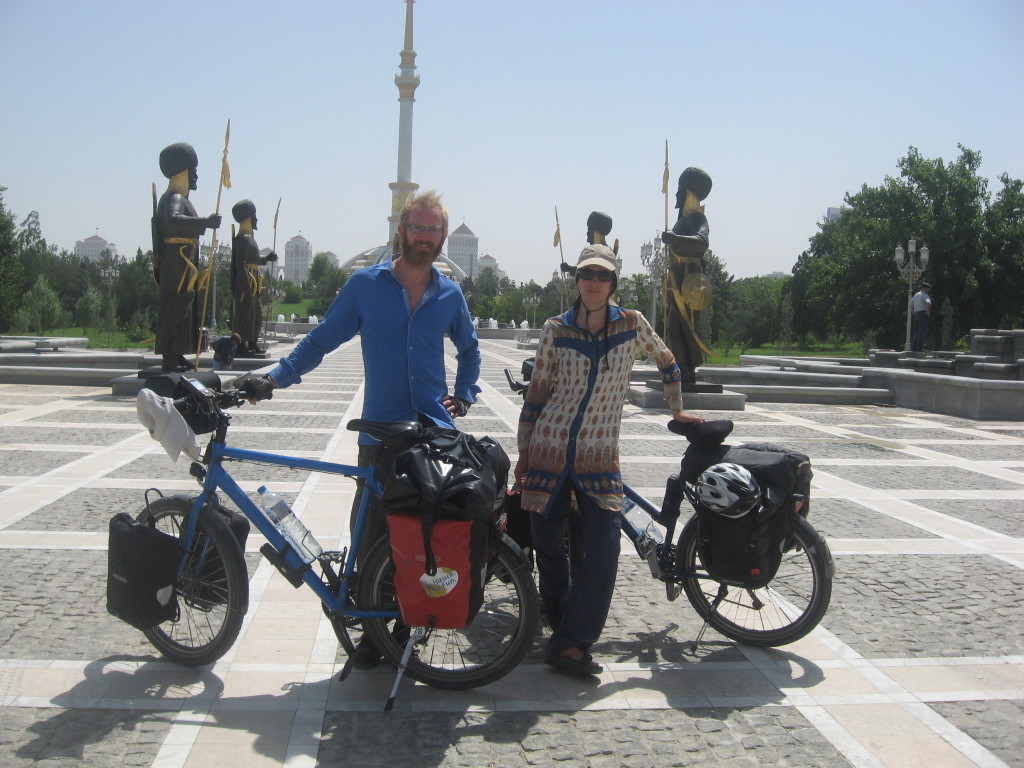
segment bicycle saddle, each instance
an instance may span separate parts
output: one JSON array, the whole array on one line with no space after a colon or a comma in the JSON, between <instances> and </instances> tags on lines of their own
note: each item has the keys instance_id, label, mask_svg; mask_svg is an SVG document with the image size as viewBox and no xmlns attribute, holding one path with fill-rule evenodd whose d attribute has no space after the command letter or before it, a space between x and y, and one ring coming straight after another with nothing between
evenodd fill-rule
<instances>
[{"instance_id":1,"label":"bicycle saddle","mask_svg":"<svg viewBox=\"0 0 1024 768\"><path fill-rule=\"evenodd\" d=\"M419 421L377 422L360 419L355 419L347 423L347 429L351 431L364 432L383 443L393 444L412 443L419 439L425 428Z\"/></svg>"},{"instance_id":2,"label":"bicycle saddle","mask_svg":"<svg viewBox=\"0 0 1024 768\"><path fill-rule=\"evenodd\" d=\"M699 448L709 448L721 445L725 438L732 432L734 425L731 420L715 420L698 423L684 423L673 420L668 423L668 428L671 432L686 437L691 444Z\"/></svg>"}]
</instances>

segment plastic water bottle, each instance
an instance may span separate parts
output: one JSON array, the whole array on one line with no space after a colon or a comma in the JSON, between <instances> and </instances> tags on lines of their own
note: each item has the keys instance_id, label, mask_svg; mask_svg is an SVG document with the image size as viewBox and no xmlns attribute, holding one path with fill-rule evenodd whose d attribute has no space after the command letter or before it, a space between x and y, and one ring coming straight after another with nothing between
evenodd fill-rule
<instances>
[{"instance_id":1,"label":"plastic water bottle","mask_svg":"<svg viewBox=\"0 0 1024 768\"><path fill-rule=\"evenodd\" d=\"M305 563L310 563L324 551L313 535L296 516L285 500L275 493L268 490L266 486L261 486L258 491L262 505L266 513L281 534Z\"/></svg>"},{"instance_id":2,"label":"plastic water bottle","mask_svg":"<svg viewBox=\"0 0 1024 768\"><path fill-rule=\"evenodd\" d=\"M661 569L658 563L658 548L664 541L664 535L661 529L647 512L638 506L628 498L624 498L623 516L638 534L634 544L639 555L647 560L653 577L661 577Z\"/></svg>"}]
</instances>

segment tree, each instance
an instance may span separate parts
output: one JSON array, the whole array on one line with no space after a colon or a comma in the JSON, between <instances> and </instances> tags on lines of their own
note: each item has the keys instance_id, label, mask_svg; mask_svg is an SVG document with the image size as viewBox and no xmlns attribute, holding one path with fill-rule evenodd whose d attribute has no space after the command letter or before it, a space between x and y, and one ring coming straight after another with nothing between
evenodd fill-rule
<instances>
[{"instance_id":1,"label":"tree","mask_svg":"<svg viewBox=\"0 0 1024 768\"><path fill-rule=\"evenodd\" d=\"M45 276L40 276L33 287L25 293L21 312L24 318L24 323L29 331L39 333L65 325L67 316L63 309L59 298L50 286Z\"/></svg>"},{"instance_id":2,"label":"tree","mask_svg":"<svg viewBox=\"0 0 1024 768\"><path fill-rule=\"evenodd\" d=\"M879 188L863 185L859 193L845 196L846 210L836 221L823 223L794 268L794 277L789 289L794 308L794 332L799 336L827 334L862 339L870 337L887 346L902 347L905 331L907 285L898 273L894 259L894 247L913 238L929 246L931 258L925 278L934 285L933 296L952 299L951 312L939 319L956 325L951 329L935 329L940 336L955 338L982 321L1000 319L992 297L999 296L1003 308L1018 307L1024 283L1019 257L1024 239L1021 226L1020 183L1002 176L1004 190L994 206L990 206L986 180L978 176L981 154L960 145L960 156L954 163L925 158L912 146L898 164L900 177L887 177Z\"/></svg>"},{"instance_id":3,"label":"tree","mask_svg":"<svg viewBox=\"0 0 1024 768\"><path fill-rule=\"evenodd\" d=\"M709 308L701 311L699 322L698 332L706 344L718 343L728 335L728 322L732 309L734 276L728 272L724 264L711 249L704 254L704 273L712 287L712 302Z\"/></svg>"},{"instance_id":4,"label":"tree","mask_svg":"<svg viewBox=\"0 0 1024 768\"><path fill-rule=\"evenodd\" d=\"M0 187L0 332L10 330L25 287L24 269L17 240L15 218L13 214L6 209L3 200L4 187Z\"/></svg>"},{"instance_id":5,"label":"tree","mask_svg":"<svg viewBox=\"0 0 1024 768\"><path fill-rule=\"evenodd\" d=\"M158 290L152 271L152 252L144 252L139 248L133 258L120 260L118 264L118 274L113 286L113 290L119 314L118 319L121 325L132 332L132 335L142 335L140 340L151 338L155 332L155 313L159 303ZM147 325L149 333L145 335L139 326ZM222 282L227 283L218 278L218 288ZM96 285L100 285L98 275Z\"/></svg>"},{"instance_id":6,"label":"tree","mask_svg":"<svg viewBox=\"0 0 1024 768\"><path fill-rule=\"evenodd\" d=\"M1003 186L996 196L995 202L985 211L984 246L988 259L987 269L982 281L982 293L986 298L984 310L980 312L975 327L1018 328L1024 327L1024 303L1021 298L1024 287L1024 188L1024 182L1002 174L999 178Z\"/></svg>"},{"instance_id":7,"label":"tree","mask_svg":"<svg viewBox=\"0 0 1024 768\"><path fill-rule=\"evenodd\" d=\"M338 292L347 280L347 276L341 268L335 266L325 251L315 254L305 286L305 295L313 300L308 308L311 313L322 316L333 302Z\"/></svg>"},{"instance_id":8,"label":"tree","mask_svg":"<svg viewBox=\"0 0 1024 768\"><path fill-rule=\"evenodd\" d=\"M774 277L761 276L739 279L731 283L729 292L721 308L726 310L723 327L727 338L754 347L760 346L777 338L779 326L778 317L784 280Z\"/></svg>"},{"instance_id":9,"label":"tree","mask_svg":"<svg viewBox=\"0 0 1024 768\"><path fill-rule=\"evenodd\" d=\"M102 297L98 289L94 286L90 286L76 304L75 312L76 324L83 328L83 332L88 333L88 329L93 326L98 320L102 303Z\"/></svg>"},{"instance_id":10,"label":"tree","mask_svg":"<svg viewBox=\"0 0 1024 768\"><path fill-rule=\"evenodd\" d=\"M494 297L498 295L499 291L499 280L497 275L493 268L489 267L485 267L478 275L474 282L477 297Z\"/></svg>"}]
</instances>

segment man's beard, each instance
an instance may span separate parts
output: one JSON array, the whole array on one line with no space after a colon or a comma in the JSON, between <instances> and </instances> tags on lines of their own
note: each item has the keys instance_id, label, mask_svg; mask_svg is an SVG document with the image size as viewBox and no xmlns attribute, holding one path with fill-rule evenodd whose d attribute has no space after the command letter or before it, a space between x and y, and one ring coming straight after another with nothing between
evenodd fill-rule
<instances>
[{"instance_id":1,"label":"man's beard","mask_svg":"<svg viewBox=\"0 0 1024 768\"><path fill-rule=\"evenodd\" d=\"M443 243L438 244L432 253L425 253L415 248L413 243L409 238L407 234L403 234L401 241L401 256L408 261L410 265L417 267L432 263L437 260L442 248Z\"/></svg>"}]
</instances>

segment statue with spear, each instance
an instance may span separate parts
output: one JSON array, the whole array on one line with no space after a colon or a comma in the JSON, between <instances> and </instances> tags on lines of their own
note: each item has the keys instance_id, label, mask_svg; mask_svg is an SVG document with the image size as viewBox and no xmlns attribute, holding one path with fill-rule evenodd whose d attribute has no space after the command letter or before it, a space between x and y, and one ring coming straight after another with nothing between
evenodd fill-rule
<instances>
[{"instance_id":1,"label":"statue with spear","mask_svg":"<svg viewBox=\"0 0 1024 768\"><path fill-rule=\"evenodd\" d=\"M679 177L675 208L679 209L678 218L670 231L668 227L668 150L666 141L666 160L663 181L663 192L666 196L666 230L662 235L662 241L668 249L664 282L665 338L680 368L684 386L696 384L696 370L704 361L704 354L714 355L698 336L697 327L700 311L710 306L712 293L710 282L703 272L703 259L709 245L708 224L701 201L710 193L712 182L710 176L700 168L687 167Z\"/></svg>"},{"instance_id":2,"label":"statue with spear","mask_svg":"<svg viewBox=\"0 0 1024 768\"><path fill-rule=\"evenodd\" d=\"M232 208L232 215L239 227L238 234L232 234L232 250L231 281L233 300L233 312L232 329L242 337L237 355L242 357L260 354L264 351L259 346L261 324L261 296L264 290L263 277L260 267L277 261L277 255L273 251L265 256L261 255L253 233L257 228L256 206L250 199L238 201Z\"/></svg>"},{"instance_id":3,"label":"statue with spear","mask_svg":"<svg viewBox=\"0 0 1024 768\"><path fill-rule=\"evenodd\" d=\"M169 181L167 189L155 204L152 224L153 242L153 274L158 286L158 310L155 351L162 358L161 365L164 371L182 371L190 367L184 355L196 350L196 363L198 363L199 324L197 320L200 283L199 258L199 237L208 229L216 230L222 220L217 212L207 217L199 217L188 197L191 190L197 189L198 158L191 144L181 142L164 147L159 156L160 171Z\"/></svg>"}]
</instances>

